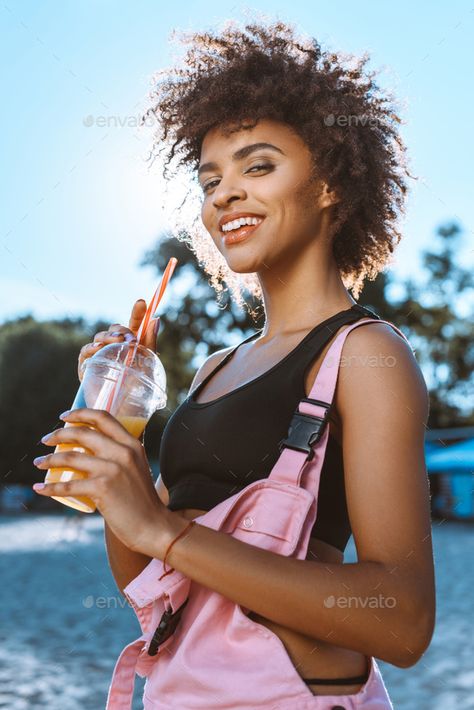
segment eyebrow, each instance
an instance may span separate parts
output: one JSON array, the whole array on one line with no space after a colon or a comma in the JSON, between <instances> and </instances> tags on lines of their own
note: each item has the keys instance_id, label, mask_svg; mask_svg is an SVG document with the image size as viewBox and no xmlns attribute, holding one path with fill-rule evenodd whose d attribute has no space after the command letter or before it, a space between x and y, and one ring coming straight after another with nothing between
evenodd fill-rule
<instances>
[{"instance_id":1,"label":"eyebrow","mask_svg":"<svg viewBox=\"0 0 474 710\"><path fill-rule=\"evenodd\" d=\"M236 151L232 156L232 161L237 161L245 158L253 152L266 148L274 150L284 155L285 155L283 151L275 145L265 142L259 142L245 146ZM198 168L198 176L207 171L215 170L218 168L218 164L214 162L206 162Z\"/></svg>"}]
</instances>

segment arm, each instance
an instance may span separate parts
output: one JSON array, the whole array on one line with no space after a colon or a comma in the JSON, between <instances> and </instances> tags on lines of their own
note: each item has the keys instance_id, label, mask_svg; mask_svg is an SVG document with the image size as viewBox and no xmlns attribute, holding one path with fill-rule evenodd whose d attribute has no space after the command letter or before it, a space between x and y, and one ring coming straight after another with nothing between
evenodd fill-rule
<instances>
[{"instance_id":1,"label":"arm","mask_svg":"<svg viewBox=\"0 0 474 710\"><path fill-rule=\"evenodd\" d=\"M148 565L152 558L144 554L131 550L118 539L112 532L104 520L105 541L109 565L118 588L122 594L125 587L142 572L144 568ZM229 350L225 349L212 354L197 371L190 388L190 392L198 382L203 380ZM159 475L155 485L159 497L166 507L169 501L168 492ZM140 439L144 444L144 431Z\"/></svg>"},{"instance_id":2,"label":"arm","mask_svg":"<svg viewBox=\"0 0 474 710\"><path fill-rule=\"evenodd\" d=\"M341 416L348 509L358 554L358 562L353 564L330 564L287 558L240 541L227 534L197 525L172 547L167 563L198 583L271 620L309 636L376 657L399 667L408 667L417 662L429 644L433 631L435 606L433 563L430 530L429 494L424 458L424 433L429 407L426 386L411 349L387 326L381 324L357 329L349 334L344 346L336 393L336 405ZM183 520L171 515L167 525L176 535L183 530ZM156 542L153 556L163 559L164 547Z\"/></svg>"}]
</instances>

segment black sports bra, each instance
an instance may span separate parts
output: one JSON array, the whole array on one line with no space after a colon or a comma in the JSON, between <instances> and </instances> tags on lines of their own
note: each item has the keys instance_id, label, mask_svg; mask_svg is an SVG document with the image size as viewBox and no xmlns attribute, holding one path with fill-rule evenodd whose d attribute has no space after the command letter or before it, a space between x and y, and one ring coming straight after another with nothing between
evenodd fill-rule
<instances>
[{"instance_id":1,"label":"black sports bra","mask_svg":"<svg viewBox=\"0 0 474 710\"><path fill-rule=\"evenodd\" d=\"M286 437L293 413L301 399L305 396L305 373L340 327L365 317L380 318L375 313L355 303L351 308L338 313L314 327L293 350L279 362L263 374L226 394L209 402L199 403L195 401L196 396L209 381L231 358L240 345L258 337L262 332L254 333L230 351L217 366L193 391L169 418L162 437L159 458L160 475L169 493L168 509L173 510L188 508L208 510L254 481L268 476L280 455L279 442ZM330 433L320 480L318 514L311 535L343 551L351 534L345 495L343 462L341 447Z\"/></svg>"}]
</instances>

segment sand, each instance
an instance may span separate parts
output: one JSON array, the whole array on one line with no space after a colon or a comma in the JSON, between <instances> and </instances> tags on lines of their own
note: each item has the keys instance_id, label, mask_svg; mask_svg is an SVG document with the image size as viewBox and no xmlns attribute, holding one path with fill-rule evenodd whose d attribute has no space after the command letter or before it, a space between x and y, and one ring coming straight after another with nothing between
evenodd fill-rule
<instances>
[{"instance_id":1,"label":"sand","mask_svg":"<svg viewBox=\"0 0 474 710\"><path fill-rule=\"evenodd\" d=\"M100 710L105 707L107 691L115 661L124 645L140 635L139 627L133 612L118 591L108 567L103 540L103 524L100 516L79 515L66 517L51 514L4 516L0 517L0 571L3 584L1 588L0 707L10 710ZM466 524L445 522L433 526L437 585L437 625L431 646L417 665L408 669L400 669L378 661L395 708L406 710L474 710L474 672L473 667L474 647L472 630L474 574L474 529ZM140 710L143 680L136 677L133 710ZM346 562L356 560L352 540L346 554Z\"/></svg>"}]
</instances>

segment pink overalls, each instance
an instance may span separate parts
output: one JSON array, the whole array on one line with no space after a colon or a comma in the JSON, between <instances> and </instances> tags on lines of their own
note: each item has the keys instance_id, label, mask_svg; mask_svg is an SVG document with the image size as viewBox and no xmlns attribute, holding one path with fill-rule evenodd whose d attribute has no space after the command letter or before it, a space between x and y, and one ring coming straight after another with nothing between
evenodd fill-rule
<instances>
[{"instance_id":1,"label":"pink overalls","mask_svg":"<svg viewBox=\"0 0 474 710\"><path fill-rule=\"evenodd\" d=\"M163 568L162 561L155 559L125 588L124 593L136 612L142 631L142 636L124 648L116 664L109 692L106 710L130 710L135 672L147 678L143 698L144 710L315 710L348 709L380 710L391 709L392 705L375 659L370 657L370 676L357 694L314 696L297 672L281 640L271 630L247 617L249 611L217 593L192 581L176 570L159 581ZM326 420L334 395L343 343L349 331L372 322L383 323L388 321L366 318L350 325L339 333L327 352L309 396L301 400L292 420L288 438L281 442L281 455L267 478L255 482L195 519L201 524L277 554L305 559L311 530L316 519L320 475L329 433ZM407 340L400 330L388 323L400 335Z\"/></svg>"}]
</instances>

